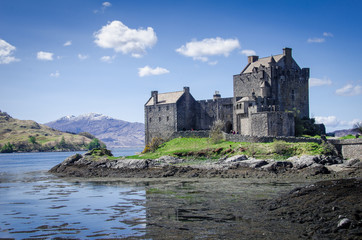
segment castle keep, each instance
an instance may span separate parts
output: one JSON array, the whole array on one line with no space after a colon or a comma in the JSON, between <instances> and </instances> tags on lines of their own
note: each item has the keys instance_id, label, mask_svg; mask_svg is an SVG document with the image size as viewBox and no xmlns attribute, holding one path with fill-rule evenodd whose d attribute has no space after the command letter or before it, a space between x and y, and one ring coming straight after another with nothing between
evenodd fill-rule
<instances>
[{"instance_id":1,"label":"castle keep","mask_svg":"<svg viewBox=\"0 0 362 240\"><path fill-rule=\"evenodd\" d=\"M151 92L151 97L145 105L145 142L148 143L155 137L166 139L174 132L189 130L208 130L214 121L219 119L224 121L225 125L224 129L227 133L232 130L243 135L258 136L294 136L294 112L298 114L300 118L309 117L309 93L308 88L309 68L301 69L292 57L292 48L283 48L283 54L262 58L255 56L248 56L248 63L241 73L233 76L233 98L222 98L219 93L215 92L213 99L196 101L191 94L189 87L184 87L183 91L165 93Z\"/></svg>"}]
</instances>

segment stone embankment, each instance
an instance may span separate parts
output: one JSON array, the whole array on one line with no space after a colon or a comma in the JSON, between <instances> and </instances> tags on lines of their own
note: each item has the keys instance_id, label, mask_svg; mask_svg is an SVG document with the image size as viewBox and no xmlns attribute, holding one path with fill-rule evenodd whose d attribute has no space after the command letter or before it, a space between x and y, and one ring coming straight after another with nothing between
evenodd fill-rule
<instances>
[{"instance_id":1,"label":"stone embankment","mask_svg":"<svg viewBox=\"0 0 362 240\"><path fill-rule=\"evenodd\" d=\"M358 159L343 160L342 158L327 156L310 156L306 155L298 157L292 157L284 161L277 161L272 159L262 160L253 158L243 155L238 155L217 160L198 160L192 161L169 156L164 156L157 159L128 159L108 160L107 156L93 156L86 153L83 155L77 154L70 157L61 163L52 168L50 172L60 176L83 177L116 177L127 178L134 177L138 178L169 177L204 177L208 178L212 177L231 178L268 177L278 177L282 178L297 177L307 178L314 177L318 178L353 177L360 177L362 162Z\"/></svg>"}]
</instances>

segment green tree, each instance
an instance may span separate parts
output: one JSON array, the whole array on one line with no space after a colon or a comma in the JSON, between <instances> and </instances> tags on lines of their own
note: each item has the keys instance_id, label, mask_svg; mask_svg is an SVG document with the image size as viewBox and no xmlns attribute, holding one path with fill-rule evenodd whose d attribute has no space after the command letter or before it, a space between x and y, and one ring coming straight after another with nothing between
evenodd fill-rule
<instances>
[{"instance_id":1,"label":"green tree","mask_svg":"<svg viewBox=\"0 0 362 240\"><path fill-rule=\"evenodd\" d=\"M88 145L87 147L89 151L90 150L97 148L101 148L101 144L99 140L96 138L94 138Z\"/></svg>"},{"instance_id":2,"label":"green tree","mask_svg":"<svg viewBox=\"0 0 362 240\"><path fill-rule=\"evenodd\" d=\"M59 146L64 148L65 146L66 148L66 144L64 136L62 136L60 143L59 141Z\"/></svg>"},{"instance_id":3,"label":"green tree","mask_svg":"<svg viewBox=\"0 0 362 240\"><path fill-rule=\"evenodd\" d=\"M36 141L36 137L34 136L29 136L29 142L33 144L34 144L38 143Z\"/></svg>"},{"instance_id":4,"label":"green tree","mask_svg":"<svg viewBox=\"0 0 362 240\"><path fill-rule=\"evenodd\" d=\"M223 129L225 125L223 121L221 120L215 120L213 124L210 131L210 136L212 143L216 143L215 144L220 142L224 139L223 130Z\"/></svg>"},{"instance_id":5,"label":"green tree","mask_svg":"<svg viewBox=\"0 0 362 240\"><path fill-rule=\"evenodd\" d=\"M3 153L10 153L14 152L14 147L9 141L8 143L1 147L0 152Z\"/></svg>"}]
</instances>

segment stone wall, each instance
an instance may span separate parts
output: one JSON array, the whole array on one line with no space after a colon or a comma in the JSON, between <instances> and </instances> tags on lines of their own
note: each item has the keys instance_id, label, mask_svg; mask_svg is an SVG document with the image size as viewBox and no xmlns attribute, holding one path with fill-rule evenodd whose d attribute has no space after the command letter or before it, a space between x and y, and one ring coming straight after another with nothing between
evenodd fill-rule
<instances>
[{"instance_id":1,"label":"stone wall","mask_svg":"<svg viewBox=\"0 0 362 240\"><path fill-rule=\"evenodd\" d=\"M208 138L209 136L209 130L200 130L196 131L181 131L175 132L170 136L169 140L176 138L182 137L183 138L188 138L192 137L195 138Z\"/></svg>"},{"instance_id":2,"label":"stone wall","mask_svg":"<svg viewBox=\"0 0 362 240\"><path fill-rule=\"evenodd\" d=\"M216 99L204 100L197 101L197 109L196 123L197 127L195 129L201 130L205 130L210 129L216 119L219 119L224 121L226 125L230 123L230 129L226 129L226 131L230 131L231 129L233 115L233 101L232 103L233 98L220 98Z\"/></svg>"},{"instance_id":3,"label":"stone wall","mask_svg":"<svg viewBox=\"0 0 362 240\"><path fill-rule=\"evenodd\" d=\"M194 98L192 96L187 87L187 89L184 94L177 102L177 131L181 131L195 129L196 126L195 121L197 113L196 110L195 106L196 102Z\"/></svg>"},{"instance_id":4,"label":"stone wall","mask_svg":"<svg viewBox=\"0 0 362 240\"><path fill-rule=\"evenodd\" d=\"M335 145L337 149L342 156L347 159L356 158L362 160L362 138L357 138L359 139L353 139L333 140L327 140L330 142L334 145Z\"/></svg>"},{"instance_id":5,"label":"stone wall","mask_svg":"<svg viewBox=\"0 0 362 240\"><path fill-rule=\"evenodd\" d=\"M177 130L176 121L177 119L176 104L164 104L160 105L145 106L145 144L149 143L154 137L158 137L163 139L167 139L173 132Z\"/></svg>"}]
</instances>

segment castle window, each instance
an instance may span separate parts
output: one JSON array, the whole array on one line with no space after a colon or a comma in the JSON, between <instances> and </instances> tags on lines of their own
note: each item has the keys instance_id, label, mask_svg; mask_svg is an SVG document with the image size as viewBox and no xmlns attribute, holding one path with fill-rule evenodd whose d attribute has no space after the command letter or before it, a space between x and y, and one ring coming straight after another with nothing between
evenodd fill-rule
<instances>
[{"instance_id":1,"label":"castle window","mask_svg":"<svg viewBox=\"0 0 362 240\"><path fill-rule=\"evenodd\" d=\"M152 122L152 118L149 118L149 122L151 123Z\"/></svg>"},{"instance_id":2,"label":"castle window","mask_svg":"<svg viewBox=\"0 0 362 240\"><path fill-rule=\"evenodd\" d=\"M167 116L167 121L169 121L169 116Z\"/></svg>"},{"instance_id":3,"label":"castle window","mask_svg":"<svg viewBox=\"0 0 362 240\"><path fill-rule=\"evenodd\" d=\"M149 108L149 112L152 112L152 108Z\"/></svg>"},{"instance_id":4,"label":"castle window","mask_svg":"<svg viewBox=\"0 0 362 240\"><path fill-rule=\"evenodd\" d=\"M161 122L161 117L159 117L159 122Z\"/></svg>"},{"instance_id":5,"label":"castle window","mask_svg":"<svg viewBox=\"0 0 362 240\"><path fill-rule=\"evenodd\" d=\"M293 102L295 99L294 90L292 90L292 95L291 95Z\"/></svg>"},{"instance_id":6,"label":"castle window","mask_svg":"<svg viewBox=\"0 0 362 240\"><path fill-rule=\"evenodd\" d=\"M161 111L161 107L158 107L158 111Z\"/></svg>"},{"instance_id":7,"label":"castle window","mask_svg":"<svg viewBox=\"0 0 362 240\"><path fill-rule=\"evenodd\" d=\"M169 106L166 106L166 110L168 111L169 110Z\"/></svg>"}]
</instances>

